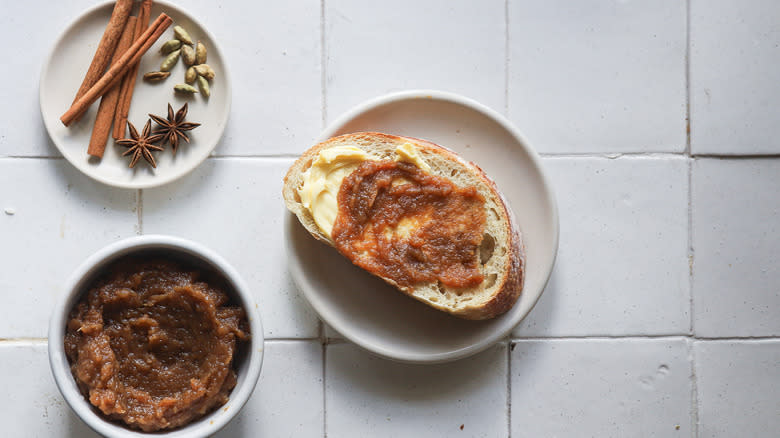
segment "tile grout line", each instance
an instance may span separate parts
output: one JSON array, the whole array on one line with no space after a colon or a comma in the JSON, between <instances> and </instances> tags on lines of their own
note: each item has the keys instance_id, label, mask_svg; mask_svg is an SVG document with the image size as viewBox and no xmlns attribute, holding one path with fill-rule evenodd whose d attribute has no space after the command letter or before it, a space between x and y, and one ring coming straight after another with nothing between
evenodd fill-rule
<instances>
[{"instance_id":1,"label":"tile grout line","mask_svg":"<svg viewBox=\"0 0 780 438\"><path fill-rule=\"evenodd\" d=\"M689 335L663 335L659 336L615 336L611 337L599 336L571 337L538 337L516 338L507 339L506 341L510 346L525 341L541 342L548 341L581 341L632 340L677 340L684 339L693 342L697 342L716 343L720 342L737 343L759 343L767 341L780 341L780 336L744 337L720 337L716 338L700 337L696 337ZM265 341L270 343L281 342L318 342L324 345L342 345L351 343L345 339L333 338L323 342L321 338L317 337L278 337L274 338L266 337ZM0 337L0 343L29 342L47 342L48 338L44 337L14 337L4 338Z\"/></svg>"},{"instance_id":2,"label":"tile grout line","mask_svg":"<svg viewBox=\"0 0 780 438\"><path fill-rule=\"evenodd\" d=\"M510 37L509 0L504 0L505 47L504 72L504 116L509 118L509 91L510 59ZM512 374L511 367L511 355L512 345L511 334L507 338L506 348L507 352L506 387L506 411L507 433L507 438L512 438L511 403L511 388L512 390L511 379Z\"/></svg>"},{"instance_id":3,"label":"tile grout line","mask_svg":"<svg viewBox=\"0 0 780 438\"><path fill-rule=\"evenodd\" d=\"M579 340L638 340L645 339L649 340L656 339L666 340L675 339L689 338L690 334L678 334L650 335L583 335L579 336L575 335L565 336L551 336L547 337L543 336L532 336L511 338L511 342L526 341L537 341L558 340L562 341Z\"/></svg>"},{"instance_id":4,"label":"tile grout line","mask_svg":"<svg viewBox=\"0 0 780 438\"><path fill-rule=\"evenodd\" d=\"M691 431L693 437L698 438L699 434L698 428L699 422L698 408L699 404L698 395L698 384L697 380L694 347L694 339L688 340L689 349L690 367L691 389Z\"/></svg>"},{"instance_id":5,"label":"tile grout line","mask_svg":"<svg viewBox=\"0 0 780 438\"><path fill-rule=\"evenodd\" d=\"M693 350L695 334L694 271L695 255L693 241L693 168L693 160L691 136L691 81L690 66L691 44L691 0L686 0L685 7L685 58L686 122L686 142L685 153L687 157L687 171L688 185L687 189L688 207L687 215L688 229L688 252L689 274L689 338L687 342L689 350L691 389L691 435L696 438L699 436L698 425L698 393L695 357Z\"/></svg>"},{"instance_id":6,"label":"tile grout line","mask_svg":"<svg viewBox=\"0 0 780 438\"><path fill-rule=\"evenodd\" d=\"M699 154L691 154L692 159L706 158L710 159L729 160L744 160L767 159L776 159L780 158L780 153L758 153L744 154L734 155L711 153L701 153Z\"/></svg>"},{"instance_id":7,"label":"tile grout line","mask_svg":"<svg viewBox=\"0 0 780 438\"><path fill-rule=\"evenodd\" d=\"M326 88L327 80L327 74L326 67L327 63L326 46L326 39L325 35L326 29L326 9L325 0L320 0L320 52L321 74L320 80L321 90L321 129L325 129L327 120L327 92ZM323 321L319 318L318 323L319 339L321 343L322 353L322 413L323 417L322 422L322 434L323 438L327 438L327 398L326 394L327 388L326 376L327 366L327 349L328 343L325 334L325 329Z\"/></svg>"},{"instance_id":8,"label":"tile grout line","mask_svg":"<svg viewBox=\"0 0 780 438\"><path fill-rule=\"evenodd\" d=\"M137 189L136 200L137 224L136 235L143 235L143 189Z\"/></svg>"},{"instance_id":9,"label":"tile grout line","mask_svg":"<svg viewBox=\"0 0 780 438\"><path fill-rule=\"evenodd\" d=\"M542 337L544 336L511 338L511 342L516 343L523 341L584 341L593 340L597 341L616 340L664 340L689 339L692 341L717 342L751 342L774 341L780 341L780 336L775 335L761 336L753 336L711 337L699 337L689 334L674 334L672 335L606 335L562 336Z\"/></svg>"},{"instance_id":10,"label":"tile grout line","mask_svg":"<svg viewBox=\"0 0 780 438\"><path fill-rule=\"evenodd\" d=\"M599 152L577 153L548 153L542 152L537 154L543 158L597 158L610 159L633 158L673 158L677 157L682 158L689 157L683 152Z\"/></svg>"},{"instance_id":11,"label":"tile grout line","mask_svg":"<svg viewBox=\"0 0 780 438\"><path fill-rule=\"evenodd\" d=\"M509 76L510 54L510 43L509 28L510 24L509 15L509 0L504 1L505 47L505 52L504 87L504 114L508 119L509 115Z\"/></svg>"},{"instance_id":12,"label":"tile grout line","mask_svg":"<svg viewBox=\"0 0 780 438\"><path fill-rule=\"evenodd\" d=\"M323 437L327 438L327 406L326 402L327 398L326 395L327 388L326 381L326 370L327 368L326 363L327 349L328 343L322 343L322 385L323 393L322 397L323 415Z\"/></svg>"},{"instance_id":13,"label":"tile grout line","mask_svg":"<svg viewBox=\"0 0 780 438\"><path fill-rule=\"evenodd\" d=\"M512 425L511 416L511 387L512 389L511 381L512 371L511 364L512 366L511 354L514 344L511 339L507 339L507 377L506 381L507 393L507 399L506 403L507 409L507 437L511 438L512 434L511 423Z\"/></svg>"},{"instance_id":14,"label":"tile grout line","mask_svg":"<svg viewBox=\"0 0 780 438\"><path fill-rule=\"evenodd\" d=\"M5 159L35 159L56 160L64 160L64 156L58 156L36 155L4 155L0 157L0 158Z\"/></svg>"},{"instance_id":15,"label":"tile grout line","mask_svg":"<svg viewBox=\"0 0 780 438\"><path fill-rule=\"evenodd\" d=\"M320 0L320 45L321 79L321 128L325 130L327 119L327 93L326 89L327 77L326 64L327 66L326 45L325 31L326 29L325 0Z\"/></svg>"},{"instance_id":16,"label":"tile grout line","mask_svg":"<svg viewBox=\"0 0 780 438\"><path fill-rule=\"evenodd\" d=\"M692 337L695 337L695 325L694 280L694 274L695 254L693 240L693 186L692 188L693 180L692 174L693 172L693 160L689 157L687 161L687 174L688 184L687 191L688 207L687 211L688 241L688 254L689 276L688 280L689 292L689 332Z\"/></svg>"},{"instance_id":17,"label":"tile grout line","mask_svg":"<svg viewBox=\"0 0 780 438\"><path fill-rule=\"evenodd\" d=\"M691 102L690 79L690 0L686 0L685 27L685 43L686 43L684 59L685 67L684 71L685 91L685 103L686 135L686 143L684 153L689 157L692 155L691 150Z\"/></svg>"},{"instance_id":18,"label":"tile grout line","mask_svg":"<svg viewBox=\"0 0 780 438\"><path fill-rule=\"evenodd\" d=\"M675 340L684 339L694 342L702 342L711 343L724 342L733 343L737 342L742 343L759 343L767 341L780 341L780 336L746 337L722 337L718 338L696 337L688 335L666 335L662 336L634 336L594 337L541 337L513 338L506 341L510 346L525 341L532 341L536 342L545 341L584 341L593 340L597 341L612 340L651 340L655 339L664 340ZM264 341L273 343L278 342L319 342L323 345L339 345L350 344L350 342L344 339L336 338L323 342L319 337L302 337L298 338L290 337L280 337L272 338L266 337ZM14 337L4 338L0 337L0 343L29 342L47 342L48 338L44 337Z\"/></svg>"},{"instance_id":19,"label":"tile grout line","mask_svg":"<svg viewBox=\"0 0 780 438\"><path fill-rule=\"evenodd\" d=\"M629 158L658 158L685 157L695 161L701 158L725 160L733 160L780 159L780 153L762 153L731 155L710 153L692 154L688 151L676 152L646 151L622 152L585 152L581 153L563 152L536 152L541 158L604 158L608 159ZM225 154L209 155L206 160L228 160L232 159L243 160L285 160L296 159L300 157L300 153L272 153L270 154ZM36 160L64 160L65 157L25 155L16 155L4 156L0 155L0 160Z\"/></svg>"},{"instance_id":20,"label":"tile grout line","mask_svg":"<svg viewBox=\"0 0 780 438\"><path fill-rule=\"evenodd\" d=\"M772 335L767 336L754 336L732 337L699 337L693 336L692 340L696 341L711 342L751 342L774 341L780 341L780 336Z\"/></svg>"}]
</instances>

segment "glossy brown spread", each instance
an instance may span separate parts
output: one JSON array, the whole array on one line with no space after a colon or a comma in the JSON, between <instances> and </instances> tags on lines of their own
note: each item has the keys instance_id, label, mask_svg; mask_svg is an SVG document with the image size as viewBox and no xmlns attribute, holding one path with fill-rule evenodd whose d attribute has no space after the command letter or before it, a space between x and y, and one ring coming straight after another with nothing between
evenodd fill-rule
<instances>
[{"instance_id":1,"label":"glossy brown spread","mask_svg":"<svg viewBox=\"0 0 780 438\"><path fill-rule=\"evenodd\" d=\"M474 187L458 187L448 179L428 174L408 163L391 161L365 161L342 182L338 196L338 212L332 233L337 249L354 263L370 272L390 279L402 286L409 286L417 283L437 281L451 287L464 287L477 285L484 280L479 270L478 249L483 237L486 220L484 199Z\"/></svg>"},{"instance_id":2,"label":"glossy brown spread","mask_svg":"<svg viewBox=\"0 0 780 438\"><path fill-rule=\"evenodd\" d=\"M231 368L238 341L249 339L248 326L243 308L229 305L227 292L202 278L205 274L168 261L143 261L124 259L110 268L108 275L91 289L72 310L65 338L65 350L70 362L72 373L85 397L108 418L122 421L130 427L150 431L175 428L186 424L226 403L230 392L236 384L236 372Z\"/></svg>"}]
</instances>

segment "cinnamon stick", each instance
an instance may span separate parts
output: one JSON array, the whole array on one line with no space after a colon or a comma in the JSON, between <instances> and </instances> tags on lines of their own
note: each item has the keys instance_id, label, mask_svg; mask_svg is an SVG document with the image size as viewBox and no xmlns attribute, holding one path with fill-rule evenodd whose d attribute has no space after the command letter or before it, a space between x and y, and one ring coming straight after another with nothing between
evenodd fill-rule
<instances>
[{"instance_id":1,"label":"cinnamon stick","mask_svg":"<svg viewBox=\"0 0 780 438\"><path fill-rule=\"evenodd\" d=\"M98 45L96 52L74 99L73 104L77 101L100 79L110 62L113 54L120 39L133 6L133 0L117 0L114 6L111 17Z\"/></svg>"},{"instance_id":2,"label":"cinnamon stick","mask_svg":"<svg viewBox=\"0 0 780 438\"><path fill-rule=\"evenodd\" d=\"M117 84L110 89L102 98L98 109L87 152L89 155L102 158L109 135L114 114L116 110L119 94L119 85ZM123 32L111 60L112 64L116 62L132 43L137 18L131 16L127 21Z\"/></svg>"},{"instance_id":3,"label":"cinnamon stick","mask_svg":"<svg viewBox=\"0 0 780 438\"><path fill-rule=\"evenodd\" d=\"M60 118L64 125L68 126L88 109L91 104L104 94L116 83L121 79L122 75L126 73L156 41L172 23L172 19L164 13L161 13L151 26L131 46L88 91L69 108Z\"/></svg>"},{"instance_id":4,"label":"cinnamon stick","mask_svg":"<svg viewBox=\"0 0 780 438\"><path fill-rule=\"evenodd\" d=\"M126 129L127 119L131 103L140 63L136 63L134 67L123 77L118 102L114 116L114 120L113 139L119 139L124 138ZM143 0L139 8L138 19L136 24L134 38L136 39L148 28L152 4L152 0Z\"/></svg>"}]
</instances>

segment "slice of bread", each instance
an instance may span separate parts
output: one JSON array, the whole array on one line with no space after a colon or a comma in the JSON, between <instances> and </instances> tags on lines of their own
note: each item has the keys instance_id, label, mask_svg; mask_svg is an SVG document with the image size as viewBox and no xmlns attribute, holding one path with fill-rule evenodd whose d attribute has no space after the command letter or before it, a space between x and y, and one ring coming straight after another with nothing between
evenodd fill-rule
<instances>
[{"instance_id":1,"label":"slice of bread","mask_svg":"<svg viewBox=\"0 0 780 438\"><path fill-rule=\"evenodd\" d=\"M289 169L284 179L283 195L287 208L298 217L301 224L317 239L331 246L336 246L327 233L322 232L308 209L303 206L298 190L304 184L304 172L312 166L320 151L337 146L354 146L381 160L394 160L396 148L406 143L412 144L422 159L430 165L430 174L446 178L460 187L474 186L485 200L486 220L483 240L478 250L479 268L484 277L483 282L474 287L452 288L439 282L417 283L409 287L402 287L391 279L380 277L406 294L432 307L465 319L479 320L492 318L506 312L514 305L522 290L524 274L524 256L521 238L508 205L495 185L478 166L465 160L450 150L424 140L378 133L364 132L334 137L307 150Z\"/></svg>"}]
</instances>

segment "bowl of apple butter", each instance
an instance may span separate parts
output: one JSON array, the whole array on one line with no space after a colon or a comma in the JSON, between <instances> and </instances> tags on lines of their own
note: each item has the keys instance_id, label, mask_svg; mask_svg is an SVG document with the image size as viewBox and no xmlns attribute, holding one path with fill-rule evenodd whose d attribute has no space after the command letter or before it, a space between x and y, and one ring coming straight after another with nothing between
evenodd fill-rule
<instances>
[{"instance_id":1,"label":"bowl of apple butter","mask_svg":"<svg viewBox=\"0 0 780 438\"><path fill-rule=\"evenodd\" d=\"M254 298L238 273L218 254L196 243L175 237L149 235L121 240L100 250L82 263L67 282L53 313L49 330L49 360L56 383L71 408L96 432L108 437L136 437L140 436L189 437L209 436L227 424L241 409L253 392L259 376L263 355L263 331Z\"/></svg>"}]
</instances>

